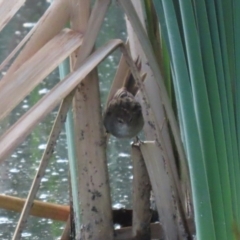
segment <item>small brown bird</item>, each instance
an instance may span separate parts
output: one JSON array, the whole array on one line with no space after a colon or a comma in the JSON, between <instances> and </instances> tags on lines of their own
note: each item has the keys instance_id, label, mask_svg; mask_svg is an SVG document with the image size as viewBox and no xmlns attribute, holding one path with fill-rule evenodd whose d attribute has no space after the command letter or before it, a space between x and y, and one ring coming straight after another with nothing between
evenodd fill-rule
<instances>
[{"instance_id":1,"label":"small brown bird","mask_svg":"<svg viewBox=\"0 0 240 240\"><path fill-rule=\"evenodd\" d=\"M144 123L141 106L140 104L134 97L125 87L123 87L117 91L112 99L109 103L103 117L104 127L105 125L106 130L114 136L120 138L130 138L134 137L142 130Z\"/></svg>"},{"instance_id":2,"label":"small brown bird","mask_svg":"<svg viewBox=\"0 0 240 240\"><path fill-rule=\"evenodd\" d=\"M108 102L107 107L104 113L103 118L103 122L107 132L119 138L132 138L136 136L142 129L144 124L144 121L142 113L142 109L140 103L136 100L134 96L135 96L139 89L138 85L130 71L129 71L124 80L123 85ZM138 57L135 62L137 69L141 72L141 62ZM146 74L145 72L141 77L142 82L145 80Z\"/></svg>"}]
</instances>

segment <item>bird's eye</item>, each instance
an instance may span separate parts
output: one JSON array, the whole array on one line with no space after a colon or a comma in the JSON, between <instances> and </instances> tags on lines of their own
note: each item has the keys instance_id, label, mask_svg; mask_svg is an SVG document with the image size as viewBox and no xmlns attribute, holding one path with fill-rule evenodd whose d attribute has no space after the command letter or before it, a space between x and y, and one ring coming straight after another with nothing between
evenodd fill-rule
<instances>
[{"instance_id":1,"label":"bird's eye","mask_svg":"<svg viewBox=\"0 0 240 240\"><path fill-rule=\"evenodd\" d=\"M127 97L127 93L125 92L123 92L120 96L120 98L124 98Z\"/></svg>"},{"instance_id":2,"label":"bird's eye","mask_svg":"<svg viewBox=\"0 0 240 240\"><path fill-rule=\"evenodd\" d=\"M123 123L123 119L119 118L118 117L118 122L121 123Z\"/></svg>"},{"instance_id":3,"label":"bird's eye","mask_svg":"<svg viewBox=\"0 0 240 240\"><path fill-rule=\"evenodd\" d=\"M132 109L133 112L137 112L141 111L141 106L136 104L135 106L134 104L134 107Z\"/></svg>"}]
</instances>

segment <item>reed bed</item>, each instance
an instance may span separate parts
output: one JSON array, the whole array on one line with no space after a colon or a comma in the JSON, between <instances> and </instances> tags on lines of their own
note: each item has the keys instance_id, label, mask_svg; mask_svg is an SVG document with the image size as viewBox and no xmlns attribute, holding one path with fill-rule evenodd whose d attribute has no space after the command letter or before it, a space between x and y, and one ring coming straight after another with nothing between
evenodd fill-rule
<instances>
[{"instance_id":1,"label":"reed bed","mask_svg":"<svg viewBox=\"0 0 240 240\"><path fill-rule=\"evenodd\" d=\"M0 69L5 68L11 59L15 58L0 82L0 120L5 118L25 97L59 65L62 80L33 106L0 136L0 164L4 161L51 111L58 106L58 112L46 146L26 200L0 196L4 204L0 203L0 207L22 212L12 239L20 239L30 214L67 221L66 226L61 239L92 239L97 240L128 239L144 240L149 239L212 239L239 239L240 214L239 210L240 192L238 188L240 181L239 146L239 54L240 4L235 0L228 1L180 0L146 0L142 1L117 0L121 10L125 13L128 38L126 43L120 39L111 39L99 48L94 47L111 0L95 0L92 5L90 0L55 0L32 29L2 63ZM106 153L108 140L103 124L98 72L96 67L115 50L120 50L121 56L116 73L109 91L107 104L117 90L122 87L127 78L132 77L139 89L135 97L141 104L144 118L144 141L136 139L132 146L133 174L133 209L131 213L132 226L114 230L114 213L112 207ZM34 200L60 133L64 126L66 118L69 155L71 206L58 206L54 204L45 204ZM0 4L0 30L4 28L25 1L3 0ZM159 223L152 223L153 212L150 208L150 195L154 196ZM40 214L38 208L46 210ZM49 208L53 213L47 214Z\"/></svg>"}]
</instances>

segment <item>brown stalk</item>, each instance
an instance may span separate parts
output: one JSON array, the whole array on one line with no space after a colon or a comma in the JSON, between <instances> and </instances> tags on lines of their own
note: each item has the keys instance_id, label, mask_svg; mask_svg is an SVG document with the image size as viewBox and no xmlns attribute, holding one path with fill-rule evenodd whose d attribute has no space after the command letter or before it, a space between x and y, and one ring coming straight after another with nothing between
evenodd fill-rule
<instances>
[{"instance_id":1,"label":"brown stalk","mask_svg":"<svg viewBox=\"0 0 240 240\"><path fill-rule=\"evenodd\" d=\"M166 238L169 239L182 239L183 234L179 232L181 230L177 227L179 226L178 206L175 194L172 190L173 186L168 175L170 173L167 171L163 156L159 156L159 151L158 147L155 142L145 142L140 144L140 148L143 155L150 179L154 194L159 215L161 220L161 224Z\"/></svg>"},{"instance_id":2,"label":"brown stalk","mask_svg":"<svg viewBox=\"0 0 240 240\"><path fill-rule=\"evenodd\" d=\"M70 224L73 229L75 235L80 233L81 229L80 216L80 200L78 192L79 192L78 163L76 152L77 147L75 139L78 132L78 124L74 124L74 131L72 135L75 146L72 146L74 153L75 158L69 159L69 161L72 195L71 193L69 198L73 200L69 203L72 204L71 208L74 212L70 218ZM90 13L90 0L69 0L70 14L70 20L71 28L75 31L79 32L85 35L86 28ZM70 55L70 71L74 70L74 66L77 59L77 55L79 48ZM73 114L77 113L76 112L75 104L81 104L75 100L78 93L75 90L75 96L73 99Z\"/></svg>"},{"instance_id":3,"label":"brown stalk","mask_svg":"<svg viewBox=\"0 0 240 240\"><path fill-rule=\"evenodd\" d=\"M76 155L78 160L79 186L79 191L80 207L82 216L81 221L81 232L77 232L77 239L113 239L113 230L111 204L110 191L108 180L108 174L106 162L106 152L104 135L101 112L99 85L97 70L93 69L77 88L73 102L74 124L76 144ZM86 57L90 54L94 47L95 42L110 2L109 0L96 0L89 19L90 7L90 1L79 0L81 1L72 1L72 3L79 3L79 7L86 12L80 16L73 13L77 10L73 11L72 25L78 32L84 32L84 37L83 42L77 53L77 59L72 58L72 63L75 64L73 68L75 69L80 66Z\"/></svg>"},{"instance_id":4,"label":"brown stalk","mask_svg":"<svg viewBox=\"0 0 240 240\"><path fill-rule=\"evenodd\" d=\"M78 132L76 132L77 155L79 161L78 165L79 179L79 194L82 218L81 219L81 223L82 227L81 232L81 239L113 239L113 226L112 219L111 202L109 184L106 157L106 149L101 112L99 86L97 77L95 76L96 72L91 72L83 81L80 88L77 89L79 95L75 95L75 101L83 104L74 107L78 107L78 115L75 113L75 124L78 124Z\"/></svg>"},{"instance_id":5,"label":"brown stalk","mask_svg":"<svg viewBox=\"0 0 240 240\"><path fill-rule=\"evenodd\" d=\"M71 233L71 227L70 216L67 221L61 237L60 240L71 240L71 235L70 237Z\"/></svg>"},{"instance_id":6,"label":"brown stalk","mask_svg":"<svg viewBox=\"0 0 240 240\"><path fill-rule=\"evenodd\" d=\"M151 213L150 208L150 197L151 185L146 167L140 148L140 143L136 143L132 144L131 153L133 164L133 210L132 233L132 238L138 240L142 240L151 239L150 230Z\"/></svg>"},{"instance_id":7,"label":"brown stalk","mask_svg":"<svg viewBox=\"0 0 240 240\"><path fill-rule=\"evenodd\" d=\"M46 218L59 221L66 221L69 215L69 206L65 205L60 205L51 203L41 202L43 201L34 200L33 203L30 213L30 215L42 218ZM2 195L0 195L0 208L8 210L17 212L21 212L25 203L26 199L22 199L17 197Z\"/></svg>"},{"instance_id":8,"label":"brown stalk","mask_svg":"<svg viewBox=\"0 0 240 240\"><path fill-rule=\"evenodd\" d=\"M61 237L60 240L70 240L74 238L71 236L71 223L70 216L69 216L64 229Z\"/></svg>"}]
</instances>

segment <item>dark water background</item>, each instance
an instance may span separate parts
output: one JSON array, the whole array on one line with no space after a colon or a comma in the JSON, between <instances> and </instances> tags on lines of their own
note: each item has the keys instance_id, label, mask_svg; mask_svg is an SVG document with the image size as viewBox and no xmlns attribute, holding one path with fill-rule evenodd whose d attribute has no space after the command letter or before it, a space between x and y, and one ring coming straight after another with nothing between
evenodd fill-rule
<instances>
[{"instance_id":1,"label":"dark water background","mask_svg":"<svg viewBox=\"0 0 240 240\"><path fill-rule=\"evenodd\" d=\"M0 193L17 197L26 198L37 169L49 135L57 110L57 108L39 124L32 133L0 167ZM129 155L130 149L130 141L121 141L111 137L108 149L108 162L111 185L113 207L131 207L131 193L132 169ZM57 143L55 151L42 182L41 187L37 195L37 199L43 201L61 204L68 204L69 199L68 192L68 162L65 131L64 128ZM2 62L38 20L48 7L50 2L43 0L27 0L25 4L6 27L0 32L0 62ZM57 69L33 90L31 94L24 99L7 117L0 122L0 132L1 134L27 111L59 81L58 69ZM33 217L29 217L22 239L28 240L39 239L47 240L58 239L64 228L65 224L61 222ZM106 17L100 34L97 43L98 47L112 38L120 38L124 40L126 38L124 17L122 11L118 5L113 1ZM100 85L103 105L105 103L109 90L120 56L119 51L110 56L99 67ZM0 240L6 240L11 239L20 214L0 209ZM3 71L0 76L2 77L6 72Z\"/></svg>"}]
</instances>

